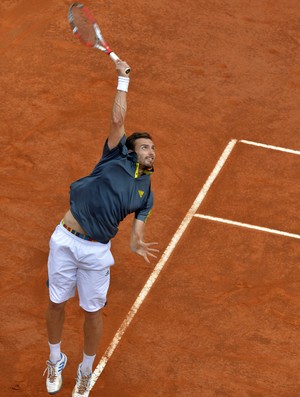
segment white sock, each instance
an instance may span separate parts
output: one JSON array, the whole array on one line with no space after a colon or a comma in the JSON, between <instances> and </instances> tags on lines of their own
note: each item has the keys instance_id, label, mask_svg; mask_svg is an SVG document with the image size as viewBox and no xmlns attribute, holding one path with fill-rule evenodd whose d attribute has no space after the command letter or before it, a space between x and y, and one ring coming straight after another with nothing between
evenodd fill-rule
<instances>
[{"instance_id":1,"label":"white sock","mask_svg":"<svg viewBox=\"0 0 300 397\"><path fill-rule=\"evenodd\" d=\"M89 356L84 353L83 354L83 360L81 364L80 368L82 375L88 375L92 373L92 369L93 363L95 359L96 355L90 356Z\"/></svg>"},{"instance_id":2,"label":"white sock","mask_svg":"<svg viewBox=\"0 0 300 397\"><path fill-rule=\"evenodd\" d=\"M58 362L61 358L61 347L60 349L61 342L60 342L56 344L50 344L50 342L48 342L50 349L50 361L54 363Z\"/></svg>"}]
</instances>

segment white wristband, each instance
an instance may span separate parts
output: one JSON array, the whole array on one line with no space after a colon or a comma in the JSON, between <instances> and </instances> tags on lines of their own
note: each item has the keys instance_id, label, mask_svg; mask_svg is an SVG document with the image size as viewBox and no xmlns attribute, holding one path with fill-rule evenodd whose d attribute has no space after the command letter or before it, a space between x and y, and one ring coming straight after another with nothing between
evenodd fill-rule
<instances>
[{"instance_id":1,"label":"white wristband","mask_svg":"<svg viewBox=\"0 0 300 397\"><path fill-rule=\"evenodd\" d=\"M130 79L129 77L118 76L118 83L117 90L122 91L128 92L128 88Z\"/></svg>"}]
</instances>

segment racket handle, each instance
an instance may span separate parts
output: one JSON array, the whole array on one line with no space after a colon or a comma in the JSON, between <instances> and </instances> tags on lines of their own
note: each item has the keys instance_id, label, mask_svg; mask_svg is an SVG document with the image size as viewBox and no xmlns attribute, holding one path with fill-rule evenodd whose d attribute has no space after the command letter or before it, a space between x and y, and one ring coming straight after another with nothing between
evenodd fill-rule
<instances>
[{"instance_id":1,"label":"racket handle","mask_svg":"<svg viewBox=\"0 0 300 397\"><path fill-rule=\"evenodd\" d=\"M115 62L120 59L113 51L109 53L110 58ZM131 70L129 67L125 69L125 73L128 74L129 74Z\"/></svg>"}]
</instances>

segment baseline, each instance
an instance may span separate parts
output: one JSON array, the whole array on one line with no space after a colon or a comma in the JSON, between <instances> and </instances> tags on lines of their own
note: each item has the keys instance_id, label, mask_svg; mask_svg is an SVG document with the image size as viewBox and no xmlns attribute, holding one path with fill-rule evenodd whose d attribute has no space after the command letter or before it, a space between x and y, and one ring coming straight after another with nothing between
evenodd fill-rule
<instances>
[{"instance_id":1,"label":"baseline","mask_svg":"<svg viewBox=\"0 0 300 397\"><path fill-rule=\"evenodd\" d=\"M253 225L245 223L235 221L217 217L201 214L195 214L194 217L205 219L218 222L232 225L261 231L270 233L284 236L293 238L300 239L300 235L292 233L282 231L265 227Z\"/></svg>"},{"instance_id":2,"label":"baseline","mask_svg":"<svg viewBox=\"0 0 300 397\"><path fill-rule=\"evenodd\" d=\"M92 389L107 364L107 363L118 345L121 339L152 287L183 234L209 190L214 181L217 177L232 151L237 142L237 139L232 139L227 145L220 157L216 165L206 181L191 207L184 218L179 227L173 236L169 244L165 250L161 258L155 267L131 308L125 318L110 344L103 355L93 373L91 383L90 390Z\"/></svg>"},{"instance_id":3,"label":"baseline","mask_svg":"<svg viewBox=\"0 0 300 397\"><path fill-rule=\"evenodd\" d=\"M239 143L242 143L254 146L261 147L267 149L275 150L284 152L292 154L300 155L300 151L294 150L276 146L270 145L265 144L251 141L245 140L239 140Z\"/></svg>"}]
</instances>

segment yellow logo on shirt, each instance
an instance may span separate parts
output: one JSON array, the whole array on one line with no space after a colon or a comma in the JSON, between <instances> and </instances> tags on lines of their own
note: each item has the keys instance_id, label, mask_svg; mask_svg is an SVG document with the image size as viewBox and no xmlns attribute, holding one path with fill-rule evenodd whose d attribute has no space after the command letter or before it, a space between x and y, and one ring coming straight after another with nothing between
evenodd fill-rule
<instances>
[{"instance_id":1,"label":"yellow logo on shirt","mask_svg":"<svg viewBox=\"0 0 300 397\"><path fill-rule=\"evenodd\" d=\"M144 194L144 191L140 190L138 190L138 191L140 198L142 198Z\"/></svg>"}]
</instances>

